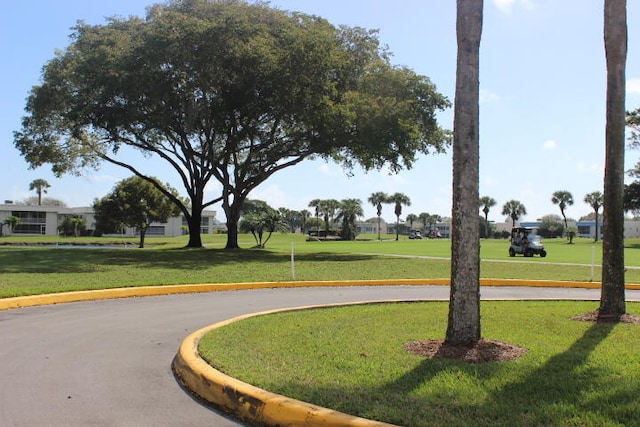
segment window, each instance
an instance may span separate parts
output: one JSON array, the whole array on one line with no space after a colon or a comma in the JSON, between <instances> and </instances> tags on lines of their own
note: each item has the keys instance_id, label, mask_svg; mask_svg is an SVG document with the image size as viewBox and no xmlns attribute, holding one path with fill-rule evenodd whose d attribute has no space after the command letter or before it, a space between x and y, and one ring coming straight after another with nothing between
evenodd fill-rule
<instances>
[{"instance_id":1,"label":"window","mask_svg":"<svg viewBox=\"0 0 640 427\"><path fill-rule=\"evenodd\" d=\"M14 227L13 232L15 234L46 234L46 212L15 211L13 210L12 215L20 219L19 223Z\"/></svg>"},{"instance_id":2,"label":"window","mask_svg":"<svg viewBox=\"0 0 640 427\"><path fill-rule=\"evenodd\" d=\"M591 227L589 226L580 225L579 227L578 225L578 234L581 235L589 236L591 233Z\"/></svg>"},{"instance_id":3,"label":"window","mask_svg":"<svg viewBox=\"0 0 640 427\"><path fill-rule=\"evenodd\" d=\"M165 226L149 226L147 230L147 236L164 236L165 234Z\"/></svg>"}]
</instances>

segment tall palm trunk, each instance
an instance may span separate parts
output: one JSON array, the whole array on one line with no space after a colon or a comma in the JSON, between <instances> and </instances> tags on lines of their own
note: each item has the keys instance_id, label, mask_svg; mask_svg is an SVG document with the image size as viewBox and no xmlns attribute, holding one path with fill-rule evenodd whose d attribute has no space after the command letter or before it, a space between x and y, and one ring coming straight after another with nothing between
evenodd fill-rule
<instances>
[{"instance_id":1,"label":"tall palm trunk","mask_svg":"<svg viewBox=\"0 0 640 427\"><path fill-rule=\"evenodd\" d=\"M627 48L626 0L604 0L604 39L606 55L607 73L606 117L606 150L603 207L603 221L605 225L603 229L603 260L601 297L599 311L601 315L618 316L626 313L624 267L624 213L623 204L624 182L625 102L625 75Z\"/></svg>"},{"instance_id":2,"label":"tall palm trunk","mask_svg":"<svg viewBox=\"0 0 640 427\"><path fill-rule=\"evenodd\" d=\"M479 232L477 222L477 206L479 195L479 50L482 29L483 8L483 0L457 0L457 40L458 44L454 116L453 169L452 246L451 285L448 324L445 341L450 344L473 344L481 339L480 324L480 303L479 280L480 273L479 240Z\"/></svg>"}]
</instances>

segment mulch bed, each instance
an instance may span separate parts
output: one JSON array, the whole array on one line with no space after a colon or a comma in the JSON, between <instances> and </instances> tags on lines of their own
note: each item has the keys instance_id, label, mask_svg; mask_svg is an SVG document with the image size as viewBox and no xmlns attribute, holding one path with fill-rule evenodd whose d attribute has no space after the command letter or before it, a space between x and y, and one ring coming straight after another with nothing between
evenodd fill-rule
<instances>
[{"instance_id":1,"label":"mulch bed","mask_svg":"<svg viewBox=\"0 0 640 427\"><path fill-rule=\"evenodd\" d=\"M471 363L483 363L497 361L507 361L514 360L526 354L529 350L502 341L486 339L482 339L474 344L454 345L446 343L442 340L433 340L415 341L404 344L404 348L410 353L429 358L446 358L462 360Z\"/></svg>"},{"instance_id":2,"label":"mulch bed","mask_svg":"<svg viewBox=\"0 0 640 427\"><path fill-rule=\"evenodd\" d=\"M483 339L474 344L470 344L454 345L447 343L443 340L432 340L414 341L404 344L404 348L410 353L432 359L435 358L445 358L461 360L471 363L482 363L498 361L509 361L514 360L526 354L529 350L499 340ZM571 318L571 320L588 322L609 323L619 323L640 324L640 315L625 314L620 316L610 315L604 315L596 311L577 316Z\"/></svg>"},{"instance_id":3,"label":"mulch bed","mask_svg":"<svg viewBox=\"0 0 640 427\"><path fill-rule=\"evenodd\" d=\"M612 315L603 315L597 311L593 311L582 315L572 317L571 320L581 321L588 322L611 323L619 323L640 324L640 316L636 315L628 314L624 314L620 316Z\"/></svg>"}]
</instances>

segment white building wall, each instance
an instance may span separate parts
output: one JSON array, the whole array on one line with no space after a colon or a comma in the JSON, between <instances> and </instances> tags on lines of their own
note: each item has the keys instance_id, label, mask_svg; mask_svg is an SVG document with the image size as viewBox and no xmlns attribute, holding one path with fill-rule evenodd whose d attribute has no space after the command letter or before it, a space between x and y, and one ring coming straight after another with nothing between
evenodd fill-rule
<instances>
[{"instance_id":1,"label":"white building wall","mask_svg":"<svg viewBox=\"0 0 640 427\"><path fill-rule=\"evenodd\" d=\"M20 233L21 236L35 236L43 234L49 236L53 236L57 235L58 226L62 221L63 217L67 215L73 215L80 216L86 220L86 229L91 231L96 229L96 221L91 207L82 207L70 208L55 206L39 206L16 204L0 204L0 224L15 211L28 212L46 212L44 230L28 234ZM150 227L159 227L164 229L163 237L176 237L185 234L183 230L183 218L182 215L170 218L167 223L152 223ZM203 221L202 234L208 234L213 233L216 216L216 211L203 211ZM135 237L137 233L136 228L127 228L124 235L120 234L110 235L113 236L120 236ZM6 225L3 229L3 235L9 234ZM158 234L148 234L148 237L161 236Z\"/></svg>"}]
</instances>

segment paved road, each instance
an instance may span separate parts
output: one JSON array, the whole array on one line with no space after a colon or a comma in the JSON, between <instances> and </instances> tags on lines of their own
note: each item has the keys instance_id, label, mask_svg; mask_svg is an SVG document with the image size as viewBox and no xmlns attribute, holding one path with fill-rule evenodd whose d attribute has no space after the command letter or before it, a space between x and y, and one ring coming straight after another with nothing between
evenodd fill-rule
<instances>
[{"instance_id":1,"label":"paved road","mask_svg":"<svg viewBox=\"0 0 640 427\"><path fill-rule=\"evenodd\" d=\"M220 292L205 294L178 295L75 303L0 311L0 426L137 426L213 426L222 427L242 425L200 404L181 388L173 377L170 365L180 343L188 333L210 324L242 314L277 308L326 303L390 299L448 299L448 286L402 286L398 287L310 288ZM542 298L599 299L599 290L528 288L482 288L482 298ZM628 299L640 300L640 291L627 291Z\"/></svg>"}]
</instances>

